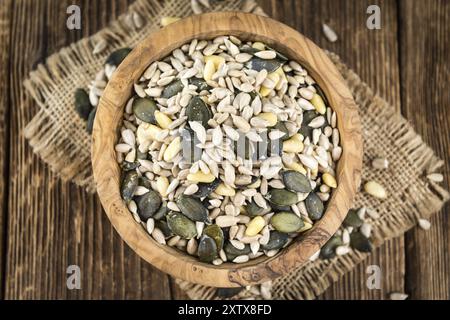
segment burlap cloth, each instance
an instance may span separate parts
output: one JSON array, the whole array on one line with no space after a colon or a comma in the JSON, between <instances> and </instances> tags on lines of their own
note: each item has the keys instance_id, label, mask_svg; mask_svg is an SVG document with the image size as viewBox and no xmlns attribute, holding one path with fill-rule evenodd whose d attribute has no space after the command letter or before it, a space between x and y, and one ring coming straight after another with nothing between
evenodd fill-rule
<instances>
[{"instance_id":1,"label":"burlap cloth","mask_svg":"<svg viewBox=\"0 0 450 320\"><path fill-rule=\"evenodd\" d=\"M25 135L35 152L64 180L73 182L89 191L95 191L90 160L90 138L85 129L85 124L74 111L73 96L75 88L87 86L102 67L108 54L118 48L132 47L154 30L158 29L161 17L166 16L183 17L192 14L189 0L158 1L154 0L138 0L128 9L139 13L146 21L145 27L138 30L127 25L125 17L121 16L108 27L95 34L61 50L47 59L46 63L37 67L25 82L26 89L37 102L39 110L25 129ZM449 196L448 192L438 185L426 179L426 174L437 170L443 163L415 132L405 119L394 111L393 107L377 95L351 70L342 63L336 55L329 53L330 57L335 63L346 81L360 109L363 129L364 147L364 158L363 181L374 180L383 184L389 194L388 199L381 201L361 192L357 195L355 207L367 206L374 209L381 215L377 220L369 219L373 227L373 239L375 246L380 246L387 239L401 235L416 224L418 218L426 218L440 209ZM357 252L350 253L327 261L316 260L274 281L272 292L274 299L310 299L319 295L332 283L351 270L368 255ZM191 299L215 299L215 289L178 281ZM241 1L215 2L211 10L239 10L243 7ZM378 156L386 157L390 163L389 170L374 170L370 165L371 160ZM108 39L109 46L102 54L92 55L93 47L100 38ZM262 9L255 8L260 14Z\"/></svg>"}]
</instances>

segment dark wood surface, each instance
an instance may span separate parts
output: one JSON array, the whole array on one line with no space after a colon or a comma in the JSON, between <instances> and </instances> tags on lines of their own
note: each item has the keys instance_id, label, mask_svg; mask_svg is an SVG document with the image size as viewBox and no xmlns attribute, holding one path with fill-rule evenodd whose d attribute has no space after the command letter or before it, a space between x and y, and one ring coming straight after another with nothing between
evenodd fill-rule
<instances>
[{"instance_id":1,"label":"dark wood surface","mask_svg":"<svg viewBox=\"0 0 450 320\"><path fill-rule=\"evenodd\" d=\"M22 84L28 72L52 53L65 46L106 26L109 21L125 11L131 0L62 1L50 0L0 0L0 237L0 265L1 297L11 299L107 299L165 299L185 297L169 277L149 266L121 241L104 214L97 198L70 184L59 181L33 153L22 135L22 130L36 112L37 106L24 92ZM449 77L450 29L450 2L445 0L401 0L395 1L337 0L260 0L261 4L269 15L295 28L324 48L335 52L377 92L395 106L397 110L407 117L423 137L445 161L445 187L449 187L450 157ZM449 204L432 219L432 228L427 232L416 228L402 237L388 242L372 254L370 258L329 288L320 298L325 299L385 299L391 291L405 291L414 299L450 299L450 239ZM82 7L82 31L69 31L66 27L66 8L74 2ZM370 265L379 265L382 271L382 286L380 290L366 289L366 268ZM68 290L66 286L66 267L73 264L79 265L81 270L81 290ZM380 30L366 29L367 7L375 3L381 7L382 25ZM340 37L337 43L329 43L321 33L322 22L330 24Z\"/></svg>"}]
</instances>

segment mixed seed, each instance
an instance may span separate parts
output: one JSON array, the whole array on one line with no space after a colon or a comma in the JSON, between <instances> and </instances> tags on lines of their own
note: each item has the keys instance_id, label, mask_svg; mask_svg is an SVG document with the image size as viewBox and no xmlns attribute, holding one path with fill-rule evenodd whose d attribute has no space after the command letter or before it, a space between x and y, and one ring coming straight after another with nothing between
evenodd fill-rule
<instances>
[{"instance_id":1,"label":"mixed seed","mask_svg":"<svg viewBox=\"0 0 450 320\"><path fill-rule=\"evenodd\" d=\"M123 176L121 187L122 196L136 220L143 225L157 242L175 247L197 257L201 261L218 265L226 261L243 263L262 255L273 256L300 234L312 228L313 224L322 218L332 190L337 187L335 168L342 152L340 145L335 113L320 88L301 65L260 42L244 42L234 36L221 36L209 41L196 39L175 50L163 60L152 63L134 86L134 95L126 105L119 141L115 148Z\"/></svg>"}]
</instances>

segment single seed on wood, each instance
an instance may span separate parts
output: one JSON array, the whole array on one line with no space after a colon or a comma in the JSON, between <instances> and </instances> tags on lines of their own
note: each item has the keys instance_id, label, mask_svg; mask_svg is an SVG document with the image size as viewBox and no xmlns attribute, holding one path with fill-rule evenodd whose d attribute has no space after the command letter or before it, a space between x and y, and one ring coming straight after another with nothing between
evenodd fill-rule
<instances>
[{"instance_id":1,"label":"single seed on wood","mask_svg":"<svg viewBox=\"0 0 450 320\"><path fill-rule=\"evenodd\" d=\"M418 222L419 226L424 230L429 230L431 226L431 224L429 220L423 219L419 219Z\"/></svg>"},{"instance_id":2,"label":"single seed on wood","mask_svg":"<svg viewBox=\"0 0 450 320\"><path fill-rule=\"evenodd\" d=\"M336 42L338 38L336 33L331 27L326 24L323 24L322 27L323 32L327 39L331 42Z\"/></svg>"},{"instance_id":3,"label":"single seed on wood","mask_svg":"<svg viewBox=\"0 0 450 320\"><path fill-rule=\"evenodd\" d=\"M427 177L428 180L439 183L444 181L444 176L442 174L438 173L430 173L432 174L428 174Z\"/></svg>"}]
</instances>

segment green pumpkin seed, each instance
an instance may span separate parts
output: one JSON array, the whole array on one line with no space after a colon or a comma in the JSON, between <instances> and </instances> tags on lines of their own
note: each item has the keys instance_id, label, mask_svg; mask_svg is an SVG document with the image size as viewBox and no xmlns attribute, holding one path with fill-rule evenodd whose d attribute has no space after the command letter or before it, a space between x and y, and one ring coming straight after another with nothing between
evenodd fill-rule
<instances>
[{"instance_id":1,"label":"green pumpkin seed","mask_svg":"<svg viewBox=\"0 0 450 320\"><path fill-rule=\"evenodd\" d=\"M281 68L282 64L279 60L275 59L270 60L258 58L259 57L253 57L246 65L247 68L252 69L259 72L260 71L264 69L265 69L270 73L276 71L280 66Z\"/></svg>"},{"instance_id":2,"label":"green pumpkin seed","mask_svg":"<svg viewBox=\"0 0 450 320\"><path fill-rule=\"evenodd\" d=\"M224 246L224 250L226 254L228 260L234 260L237 256L250 254L251 250L249 245L247 243L244 248L245 249L240 250L234 247L228 240Z\"/></svg>"},{"instance_id":3,"label":"green pumpkin seed","mask_svg":"<svg viewBox=\"0 0 450 320\"><path fill-rule=\"evenodd\" d=\"M352 209L350 209L346 217L343 222L346 227L350 226L356 228L360 227L363 223L364 222L358 215L356 210Z\"/></svg>"},{"instance_id":4,"label":"green pumpkin seed","mask_svg":"<svg viewBox=\"0 0 450 320\"><path fill-rule=\"evenodd\" d=\"M304 226L304 224L301 218L299 218L296 214L288 212L281 212L272 216L272 217L270 221L272 225L277 231L285 233L289 233L298 231L298 230Z\"/></svg>"},{"instance_id":5,"label":"green pumpkin seed","mask_svg":"<svg viewBox=\"0 0 450 320\"><path fill-rule=\"evenodd\" d=\"M220 298L231 298L235 296L245 289L243 287L239 287L237 288L218 288L216 291L216 296Z\"/></svg>"},{"instance_id":6,"label":"green pumpkin seed","mask_svg":"<svg viewBox=\"0 0 450 320\"><path fill-rule=\"evenodd\" d=\"M286 134L282 137L281 138L282 141L288 140L289 138L289 132L285 124L286 123L282 121L278 121L276 125L272 128L278 130Z\"/></svg>"},{"instance_id":7,"label":"green pumpkin seed","mask_svg":"<svg viewBox=\"0 0 450 320\"><path fill-rule=\"evenodd\" d=\"M121 195L123 199L127 202L131 200L137 187L138 187L138 183L139 177L136 171L131 171L127 173L126 173L123 179L121 186Z\"/></svg>"},{"instance_id":8,"label":"green pumpkin seed","mask_svg":"<svg viewBox=\"0 0 450 320\"><path fill-rule=\"evenodd\" d=\"M106 61L106 64L112 65L118 67L121 63L132 50L133 49L127 48L122 48L111 53L109 56Z\"/></svg>"},{"instance_id":9,"label":"green pumpkin seed","mask_svg":"<svg viewBox=\"0 0 450 320\"><path fill-rule=\"evenodd\" d=\"M136 196L136 201L138 208L138 213L142 220L146 220L154 215L160 207L161 205L161 198L159 194L153 190L150 189L149 192L148 192L141 196L137 197Z\"/></svg>"},{"instance_id":10,"label":"green pumpkin seed","mask_svg":"<svg viewBox=\"0 0 450 320\"><path fill-rule=\"evenodd\" d=\"M174 96L183 90L184 87L181 81L182 80L177 79L173 81L170 84L165 87L162 93L161 97L167 99L168 99Z\"/></svg>"},{"instance_id":11,"label":"green pumpkin seed","mask_svg":"<svg viewBox=\"0 0 450 320\"><path fill-rule=\"evenodd\" d=\"M163 202L160 207L154 214L152 217L152 218L156 220L160 220L162 219L168 214L169 210L167 207L167 203L165 202Z\"/></svg>"},{"instance_id":12,"label":"green pumpkin seed","mask_svg":"<svg viewBox=\"0 0 450 320\"><path fill-rule=\"evenodd\" d=\"M191 99L186 109L186 114L188 118L188 121L196 121L201 122L202 126L206 128L208 127L208 122L212 117L212 113L210 109L206 104L199 96L196 96Z\"/></svg>"},{"instance_id":13,"label":"green pumpkin seed","mask_svg":"<svg viewBox=\"0 0 450 320\"><path fill-rule=\"evenodd\" d=\"M190 78L189 83L191 85L193 85L197 87L197 91L200 92L204 90L206 90L210 89L209 85L202 79L197 78L193 77L194 78Z\"/></svg>"},{"instance_id":14,"label":"green pumpkin seed","mask_svg":"<svg viewBox=\"0 0 450 320\"><path fill-rule=\"evenodd\" d=\"M245 206L245 209L246 213L249 217L253 217L263 215L264 211L265 212L264 208L260 207L253 201L250 202L250 203Z\"/></svg>"},{"instance_id":15,"label":"green pumpkin seed","mask_svg":"<svg viewBox=\"0 0 450 320\"><path fill-rule=\"evenodd\" d=\"M95 108L97 107L93 108L89 115L87 122L86 129L89 134L92 134L94 124L97 108Z\"/></svg>"},{"instance_id":16,"label":"green pumpkin seed","mask_svg":"<svg viewBox=\"0 0 450 320\"><path fill-rule=\"evenodd\" d=\"M156 124L155 113L156 110L157 112L157 107L155 102L153 99L147 98L136 98L133 102L132 109L133 107L133 112L136 117L142 121L149 123Z\"/></svg>"},{"instance_id":17,"label":"green pumpkin seed","mask_svg":"<svg viewBox=\"0 0 450 320\"><path fill-rule=\"evenodd\" d=\"M272 231L270 234L269 242L265 245L261 246L263 250L274 250L282 248L287 242L289 238L287 233L283 233L278 231Z\"/></svg>"},{"instance_id":18,"label":"green pumpkin seed","mask_svg":"<svg viewBox=\"0 0 450 320\"><path fill-rule=\"evenodd\" d=\"M197 252L199 257L199 261L206 262L210 263L218 257L218 253L217 246L215 240L210 237L206 235L203 235L199 243Z\"/></svg>"},{"instance_id":19,"label":"green pumpkin seed","mask_svg":"<svg viewBox=\"0 0 450 320\"><path fill-rule=\"evenodd\" d=\"M220 184L221 183L220 179L215 179L213 182L209 183L201 183L197 184L198 188L198 191L192 196L200 198L208 197L211 193L215 191Z\"/></svg>"},{"instance_id":20,"label":"green pumpkin seed","mask_svg":"<svg viewBox=\"0 0 450 320\"><path fill-rule=\"evenodd\" d=\"M334 257L335 257L336 253L335 252L336 247L342 245L342 241L341 237L335 235L329 239L327 243L323 246L322 247L320 253L320 257L323 259L330 259Z\"/></svg>"},{"instance_id":21,"label":"green pumpkin seed","mask_svg":"<svg viewBox=\"0 0 450 320\"><path fill-rule=\"evenodd\" d=\"M149 154L146 152L141 152L138 147L136 153L136 158L139 160L149 160Z\"/></svg>"},{"instance_id":22,"label":"green pumpkin seed","mask_svg":"<svg viewBox=\"0 0 450 320\"><path fill-rule=\"evenodd\" d=\"M161 230L165 238L168 238L174 235L172 231L169 227L167 221L163 220L160 220L155 222L155 227L156 227Z\"/></svg>"},{"instance_id":23,"label":"green pumpkin seed","mask_svg":"<svg viewBox=\"0 0 450 320\"><path fill-rule=\"evenodd\" d=\"M298 201L298 197L296 193L283 189L271 189L266 196L266 198L269 202L274 204L278 206L289 206L297 203Z\"/></svg>"},{"instance_id":24,"label":"green pumpkin seed","mask_svg":"<svg viewBox=\"0 0 450 320\"><path fill-rule=\"evenodd\" d=\"M372 250L372 245L369 239L366 238L362 233L358 232L352 232L350 235L350 243L351 247L361 252L371 252Z\"/></svg>"},{"instance_id":25,"label":"green pumpkin seed","mask_svg":"<svg viewBox=\"0 0 450 320\"><path fill-rule=\"evenodd\" d=\"M76 111L82 119L87 120L88 120L90 114L93 108L91 104L90 103L88 93L83 89L80 88L75 91L75 109Z\"/></svg>"},{"instance_id":26,"label":"green pumpkin seed","mask_svg":"<svg viewBox=\"0 0 450 320\"><path fill-rule=\"evenodd\" d=\"M193 197L183 195L177 200L177 204L182 213L190 219L194 221L209 222L208 211L201 201L194 197Z\"/></svg>"},{"instance_id":27,"label":"green pumpkin seed","mask_svg":"<svg viewBox=\"0 0 450 320\"><path fill-rule=\"evenodd\" d=\"M150 190L151 189L152 189L151 181L146 177L145 176L141 176L139 179L139 185L144 187Z\"/></svg>"},{"instance_id":28,"label":"green pumpkin seed","mask_svg":"<svg viewBox=\"0 0 450 320\"><path fill-rule=\"evenodd\" d=\"M281 173L284 184L288 190L294 191L295 192L308 193L312 191L311 185L308 178L304 175L296 171L290 170Z\"/></svg>"},{"instance_id":29,"label":"green pumpkin seed","mask_svg":"<svg viewBox=\"0 0 450 320\"><path fill-rule=\"evenodd\" d=\"M224 240L224 234L222 230L218 225L214 224L208 226L203 230L203 234L204 234L210 237L215 240L218 251L219 251L223 248Z\"/></svg>"},{"instance_id":30,"label":"green pumpkin seed","mask_svg":"<svg viewBox=\"0 0 450 320\"><path fill-rule=\"evenodd\" d=\"M254 48L250 46L245 45L240 48L240 52L245 53L247 53L253 55L257 52L261 51L260 50L256 48Z\"/></svg>"},{"instance_id":31,"label":"green pumpkin seed","mask_svg":"<svg viewBox=\"0 0 450 320\"><path fill-rule=\"evenodd\" d=\"M314 119L317 115L315 111L314 110L310 110L303 113L303 119L301 127L298 132L304 136L304 138L309 137L311 140L312 138L312 130L314 130L310 127L308 125L312 119Z\"/></svg>"},{"instance_id":32,"label":"green pumpkin seed","mask_svg":"<svg viewBox=\"0 0 450 320\"><path fill-rule=\"evenodd\" d=\"M323 203L316 193L312 192L311 192L305 200L305 203L308 214L310 219L314 221L321 219L323 215L324 211L324 207Z\"/></svg>"},{"instance_id":33,"label":"green pumpkin seed","mask_svg":"<svg viewBox=\"0 0 450 320\"><path fill-rule=\"evenodd\" d=\"M179 236L185 239L190 239L197 236L197 232L195 223L182 214L180 213L174 212L167 215L167 222L168 226L174 234Z\"/></svg>"},{"instance_id":34,"label":"green pumpkin seed","mask_svg":"<svg viewBox=\"0 0 450 320\"><path fill-rule=\"evenodd\" d=\"M139 163L137 162L130 162L124 161L121 165L122 170L124 171L128 171L135 170L139 165Z\"/></svg>"},{"instance_id":35,"label":"green pumpkin seed","mask_svg":"<svg viewBox=\"0 0 450 320\"><path fill-rule=\"evenodd\" d=\"M278 205L271 203L270 202L270 206L274 212L278 212L287 211L291 210L291 207L288 205L284 206Z\"/></svg>"}]
</instances>

